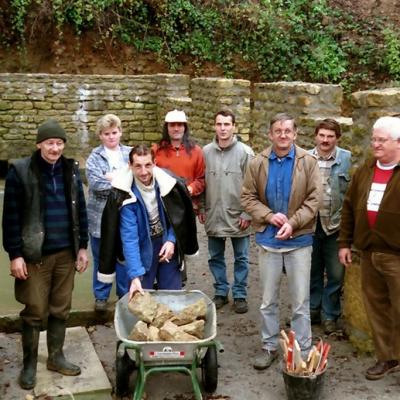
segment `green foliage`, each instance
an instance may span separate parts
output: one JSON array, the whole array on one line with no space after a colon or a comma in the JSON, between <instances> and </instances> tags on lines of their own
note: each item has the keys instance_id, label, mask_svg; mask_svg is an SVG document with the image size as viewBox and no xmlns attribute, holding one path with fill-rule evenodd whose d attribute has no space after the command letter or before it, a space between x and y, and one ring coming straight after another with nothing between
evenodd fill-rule
<instances>
[{"instance_id":1,"label":"green foliage","mask_svg":"<svg viewBox=\"0 0 400 400\"><path fill-rule=\"evenodd\" d=\"M8 40L8 46L18 42L23 47L29 31L31 38L36 33L40 37L38 17L50 21L61 37L67 27L72 27L78 37L91 29L97 33L100 41L112 39L134 47L140 52L149 51L157 53L159 58L167 63L171 70L180 70L183 61L189 58L194 66L200 69L203 63L212 62L220 66L227 77L232 77L238 69L238 62L246 66L252 66L248 73L267 81L278 80L303 80L341 83L348 88L370 79L371 75L388 71L393 79L400 79L400 31L394 28L376 29L383 21L361 19L332 7L327 0L240 0L91 0L10 0L9 14L14 35L2 35L2 41Z\"/></svg>"},{"instance_id":2,"label":"green foliage","mask_svg":"<svg viewBox=\"0 0 400 400\"><path fill-rule=\"evenodd\" d=\"M383 30L383 34L385 39L384 64L388 68L389 72L393 78L399 80L400 78L400 30L389 27Z\"/></svg>"}]
</instances>

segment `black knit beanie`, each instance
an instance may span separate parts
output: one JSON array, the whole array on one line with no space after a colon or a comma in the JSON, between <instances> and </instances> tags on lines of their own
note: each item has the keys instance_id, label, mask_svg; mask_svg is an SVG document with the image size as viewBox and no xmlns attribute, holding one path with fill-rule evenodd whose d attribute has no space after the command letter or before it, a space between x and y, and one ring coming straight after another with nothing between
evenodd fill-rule
<instances>
[{"instance_id":1,"label":"black knit beanie","mask_svg":"<svg viewBox=\"0 0 400 400\"><path fill-rule=\"evenodd\" d=\"M40 143L45 140L52 138L59 138L63 140L65 143L67 140L65 130L61 127L57 121L53 119L49 119L41 125L40 125L38 129L36 143Z\"/></svg>"}]
</instances>

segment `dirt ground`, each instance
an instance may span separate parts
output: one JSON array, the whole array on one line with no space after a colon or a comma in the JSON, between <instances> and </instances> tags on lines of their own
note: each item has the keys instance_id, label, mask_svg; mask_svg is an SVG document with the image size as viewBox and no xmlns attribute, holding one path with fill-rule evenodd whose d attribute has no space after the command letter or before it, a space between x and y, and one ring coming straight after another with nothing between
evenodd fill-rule
<instances>
[{"instance_id":1,"label":"dirt ground","mask_svg":"<svg viewBox=\"0 0 400 400\"><path fill-rule=\"evenodd\" d=\"M204 398L211 400L260 400L279 400L287 399L279 361L275 362L270 369L263 371L256 371L252 366L253 359L260 350L261 344L259 330L259 306L261 299L257 259L257 249L253 240L250 255L250 270L248 294L249 313L240 315L234 313L231 303L217 312L217 337L224 346L224 352L219 354L219 384L215 393ZM332 345L329 367L324 377L324 389L322 399L329 400L378 400L398 399L400 392L400 373L390 375L379 381L372 382L364 378L364 371L375 362L372 356L358 355L355 350L343 336L326 337L320 327L313 328L313 338L321 337ZM178 374L164 374L151 377L146 385L146 399L157 400L193 400L189 377ZM188 289L200 289L211 298L213 297L212 275L208 271L206 237L201 226L199 232L201 256L189 267ZM113 327L96 326L91 333L92 340L113 386L115 381L114 360L114 347L109 344L116 341ZM281 326L286 329L289 318L289 305L287 299L286 279L283 278L281 294ZM227 260L232 281L232 257L231 243L227 242Z\"/></svg>"},{"instance_id":2,"label":"dirt ground","mask_svg":"<svg viewBox=\"0 0 400 400\"><path fill-rule=\"evenodd\" d=\"M217 337L224 346L224 352L219 354L219 381L217 391L212 395L205 395L204 400L282 400L287 398L279 362L275 362L270 369L263 371L254 371L252 364L254 357L260 349L259 320L260 289L258 279L257 252L256 245L252 243L250 255L249 302L249 313L240 315L234 314L231 303L217 313ZM358 355L346 339L341 336L325 337L319 327L313 327L314 338L320 336L331 343L332 347L328 369L324 377L324 390L321 398L327 400L393 400L399 398L400 388L400 373L388 375L383 380L372 382L365 379L363 373L374 361L372 356ZM182 374L164 373L150 376L146 384L146 400L194 400L189 377ZM116 337L113 324L90 326L88 330L98 355L112 384L115 385L115 351ZM208 270L206 240L202 227L199 227L200 247L200 255L190 266L187 289L200 289L210 297L213 296L212 278ZM281 323L283 328L287 328L289 313L285 280L284 277L281 292ZM21 360L14 361L11 354L7 354L7 341L15 340L18 334L7 335L1 334L2 351L6 352L5 359L15 364L15 380L19 371ZM0 400L20 399L9 395L17 384L16 380L0 384ZM229 242L227 256L230 272L232 269L232 250ZM3 367L0 361L0 374ZM127 396L124 400L132 398Z\"/></svg>"}]
</instances>

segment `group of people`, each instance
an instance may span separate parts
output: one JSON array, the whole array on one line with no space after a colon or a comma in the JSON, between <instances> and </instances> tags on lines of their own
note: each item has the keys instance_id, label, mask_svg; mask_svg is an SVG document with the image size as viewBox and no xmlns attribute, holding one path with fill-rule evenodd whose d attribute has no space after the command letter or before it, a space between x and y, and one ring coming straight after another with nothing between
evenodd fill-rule
<instances>
[{"instance_id":1,"label":"group of people","mask_svg":"<svg viewBox=\"0 0 400 400\"><path fill-rule=\"evenodd\" d=\"M81 369L64 358L63 349L67 318L70 310L75 271L82 272L88 268L87 244L90 238L93 259L93 290L96 312L105 311L114 279L118 297L150 289L182 289L187 276L187 266L198 251L196 216L205 229L208 239L209 267L214 279L214 302L217 309L224 307L232 295L234 312L247 313L250 232L254 231L259 253L260 280L262 289L261 318L261 351L252 364L257 369L267 369L278 356L279 330L279 292L282 273L286 274L292 311L291 322L303 354L307 354L312 344L311 323L321 323L326 334L335 332L341 312L340 300L345 270L352 262L352 245L361 251L362 290L364 302L373 332L377 363L366 371L367 379L378 379L400 368L400 342L396 329L400 321L400 275L397 270L400 259L400 242L396 234L400 227L399 211L395 201L398 190L400 151L400 118L380 117L373 126L371 143L373 155L350 177L351 153L337 145L341 135L340 125L334 119L323 119L315 127L315 147L308 152L295 144L298 131L295 119L284 112L271 118L268 136L271 145L257 155L236 135L235 116L232 111L223 108L214 115L215 139L202 149L190 135L188 120L184 111L174 110L166 113L161 140L151 147L142 144L132 147L121 145L122 131L121 122L117 116L108 113L97 121L97 131L101 144L93 150L87 160L86 171L89 193L87 209L77 162L62 155L68 137L57 121L51 119L39 126L36 139L37 151L30 157L14 161L10 166L5 185L3 219L3 244L10 257L10 271L15 280L15 298L26 307L20 313L22 324L23 367L19 377L20 386L27 390L35 387L39 332L47 324L48 369L67 375L78 375ZM229 237L233 247L233 284L228 281L224 245Z\"/></svg>"}]
</instances>

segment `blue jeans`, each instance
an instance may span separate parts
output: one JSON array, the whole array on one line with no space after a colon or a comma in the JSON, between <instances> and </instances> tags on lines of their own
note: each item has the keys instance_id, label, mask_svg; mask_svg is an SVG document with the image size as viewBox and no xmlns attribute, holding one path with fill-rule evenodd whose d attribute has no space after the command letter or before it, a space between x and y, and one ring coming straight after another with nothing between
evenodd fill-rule
<instances>
[{"instance_id":1,"label":"blue jeans","mask_svg":"<svg viewBox=\"0 0 400 400\"><path fill-rule=\"evenodd\" d=\"M281 278L283 273L283 266L285 267L288 284L288 293L292 308L291 329L295 331L297 340L303 352L307 351L311 346L312 339L309 303L310 271L312 246L308 246L280 253L274 252L269 252L260 246L259 253L260 276L263 296L262 303L260 307L263 348L272 351L277 350L279 346L279 335L280 331L279 316L279 295Z\"/></svg>"},{"instance_id":2,"label":"blue jeans","mask_svg":"<svg viewBox=\"0 0 400 400\"><path fill-rule=\"evenodd\" d=\"M318 222L313 244L313 250L311 268L310 291L310 310L322 310L322 318L325 320L336 320L341 314L341 310L340 297L345 273L344 266L339 262L338 255L338 246L336 240L339 233L337 232L331 235L327 236ZM327 279L325 285L325 271Z\"/></svg>"},{"instance_id":3,"label":"blue jeans","mask_svg":"<svg viewBox=\"0 0 400 400\"><path fill-rule=\"evenodd\" d=\"M96 238L90 235L90 240L93 258L93 279L92 283L93 293L96 300L108 300L111 291L112 285L111 283L105 283L101 282L97 279L97 275L99 264L100 238ZM119 298L121 297L129 291L129 279L127 275L125 266L117 262L115 270L116 270L116 293Z\"/></svg>"},{"instance_id":4,"label":"blue jeans","mask_svg":"<svg viewBox=\"0 0 400 400\"><path fill-rule=\"evenodd\" d=\"M250 241L249 235L244 237L232 237L231 239L234 255L234 283L232 287L232 294L234 299L247 299L247 281L249 264L248 261L248 253ZM228 296L230 285L228 281L226 272L227 268L225 260L225 244L226 238L218 237L208 237L208 242L209 258L208 262L210 270L214 277L215 281L214 285L215 291L215 295L222 296Z\"/></svg>"},{"instance_id":5,"label":"blue jeans","mask_svg":"<svg viewBox=\"0 0 400 400\"><path fill-rule=\"evenodd\" d=\"M141 280L142 288L147 289L153 289L153 286L156 280L157 282L158 289L169 290L178 290L182 289L182 276L178 263L177 253L175 252L174 256L167 262L159 262L159 253L163 244L163 237L152 238L153 254L152 263L149 270L142 276Z\"/></svg>"}]
</instances>

